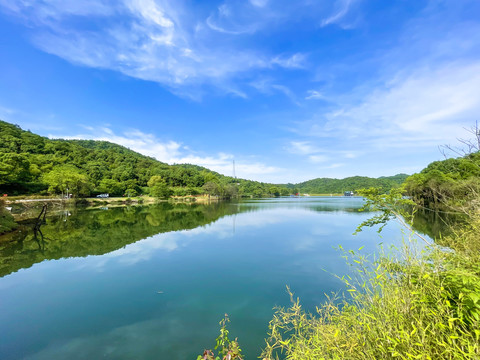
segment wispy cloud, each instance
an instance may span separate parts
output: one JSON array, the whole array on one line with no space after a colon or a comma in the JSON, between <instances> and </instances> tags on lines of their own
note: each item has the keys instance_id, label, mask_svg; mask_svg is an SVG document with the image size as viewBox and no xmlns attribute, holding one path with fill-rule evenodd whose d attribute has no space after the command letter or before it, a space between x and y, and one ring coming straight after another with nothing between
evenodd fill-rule
<instances>
[{"instance_id":1,"label":"wispy cloud","mask_svg":"<svg viewBox=\"0 0 480 360\"><path fill-rule=\"evenodd\" d=\"M447 142L462 133L462 126L471 122L480 111L480 100L476 94L480 93L480 62L468 64L455 63L433 68L419 69L404 77L395 77L381 87L374 89L362 99L359 104L345 104L341 107L325 115L326 122L322 125L313 125L310 134L340 136L359 139L362 143L366 142L376 147L405 147L414 145L415 148L430 147Z\"/></svg>"},{"instance_id":2,"label":"wispy cloud","mask_svg":"<svg viewBox=\"0 0 480 360\"><path fill-rule=\"evenodd\" d=\"M455 138L464 135L463 127L471 125L480 111L480 99L476 94L480 93L480 62L478 56L480 41L467 35L480 29L478 24L457 22L455 26L443 21L446 11L452 14L458 13L462 5L450 3L441 6L434 2L417 16L406 23L397 43L379 56L371 61L376 71L366 81L335 97L335 102L330 102L327 107L321 103L308 120L299 123L297 128L293 129L300 136L299 141L304 141L312 136L326 143L335 140L335 148L349 151L354 143L357 149L361 147L363 154L376 153L380 150L390 153L399 148L406 152L418 153L427 149L435 149L438 145L455 142ZM324 94L316 90L309 90L306 100L320 99ZM332 98L332 92L327 95Z\"/></svg>"},{"instance_id":3,"label":"wispy cloud","mask_svg":"<svg viewBox=\"0 0 480 360\"><path fill-rule=\"evenodd\" d=\"M197 98L201 97L202 92L199 88L205 85L212 86L228 93L245 97L245 92L230 83L232 78L257 70L270 71L274 65L288 69L302 68L305 56L300 53L275 55L264 49L246 45L238 46L227 38L233 34L251 34L265 26L265 20L274 17L274 12L268 10L269 2L258 0L243 4L226 1L204 18L196 13L194 7L188 7L182 1L124 0L117 2L87 0L81 2L70 0L63 1L45 0L38 2L31 0L19 2L12 0L0 0L0 9L29 24L32 29L32 40L40 49L80 65L114 70L135 78L161 83L177 94Z\"/></svg>"},{"instance_id":4,"label":"wispy cloud","mask_svg":"<svg viewBox=\"0 0 480 360\"><path fill-rule=\"evenodd\" d=\"M306 55L301 53L297 53L290 56L278 56L272 59L272 64L275 64L285 68L303 68L305 67Z\"/></svg>"},{"instance_id":5,"label":"wispy cloud","mask_svg":"<svg viewBox=\"0 0 480 360\"><path fill-rule=\"evenodd\" d=\"M287 149L290 153L302 155L308 155L316 153L320 151L317 147L311 144L311 142L307 141L291 141Z\"/></svg>"},{"instance_id":6,"label":"wispy cloud","mask_svg":"<svg viewBox=\"0 0 480 360\"><path fill-rule=\"evenodd\" d=\"M284 85L274 83L272 79L262 78L257 80L250 83L249 85L257 90L261 93L269 95L280 93L284 95L289 99L296 105L300 105L297 99L297 97L291 89Z\"/></svg>"},{"instance_id":7,"label":"wispy cloud","mask_svg":"<svg viewBox=\"0 0 480 360\"><path fill-rule=\"evenodd\" d=\"M269 0L249 0L252 5L259 7L265 7L269 2Z\"/></svg>"},{"instance_id":8,"label":"wispy cloud","mask_svg":"<svg viewBox=\"0 0 480 360\"><path fill-rule=\"evenodd\" d=\"M321 27L333 24L339 25L343 28L349 28L353 26L353 23L349 22L345 20L346 15L348 14L352 6L356 0L337 0L335 3L335 8L332 14L321 21Z\"/></svg>"},{"instance_id":9,"label":"wispy cloud","mask_svg":"<svg viewBox=\"0 0 480 360\"><path fill-rule=\"evenodd\" d=\"M326 99L325 95L320 92L321 91L313 90L308 90L307 92L307 96L304 98L307 100L315 100L319 99L324 100Z\"/></svg>"},{"instance_id":10,"label":"wispy cloud","mask_svg":"<svg viewBox=\"0 0 480 360\"><path fill-rule=\"evenodd\" d=\"M317 154L315 155L311 155L309 156L309 160L315 163L322 163L326 162L331 159L328 156L324 155Z\"/></svg>"},{"instance_id":11,"label":"wispy cloud","mask_svg":"<svg viewBox=\"0 0 480 360\"><path fill-rule=\"evenodd\" d=\"M7 120L10 116L11 115L16 113L17 111L11 108L5 107L4 107L0 105L0 119L5 120Z\"/></svg>"},{"instance_id":12,"label":"wispy cloud","mask_svg":"<svg viewBox=\"0 0 480 360\"><path fill-rule=\"evenodd\" d=\"M309 162L317 164L341 160L347 160L355 158L359 156L361 152L354 152L337 149L327 148L320 143L315 143L311 141L290 141L288 145L285 149L288 153L301 156L301 157ZM322 168L333 168L338 167L344 163L336 166L328 165Z\"/></svg>"}]
</instances>

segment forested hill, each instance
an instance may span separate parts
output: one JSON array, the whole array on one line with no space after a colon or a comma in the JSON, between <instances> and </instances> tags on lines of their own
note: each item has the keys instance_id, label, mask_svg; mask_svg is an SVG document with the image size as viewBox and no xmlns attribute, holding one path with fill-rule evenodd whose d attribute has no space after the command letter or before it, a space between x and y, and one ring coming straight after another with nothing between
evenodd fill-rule
<instances>
[{"instance_id":1,"label":"forested hill","mask_svg":"<svg viewBox=\"0 0 480 360\"><path fill-rule=\"evenodd\" d=\"M294 185L289 184L288 187L295 187L302 193L322 194L337 193L342 193L346 191L355 191L362 188L378 187L382 189L382 191L387 191L392 188L400 186L409 175L403 174L398 174L394 176L376 178L364 177L360 176L348 177L343 179L325 178L319 178L311 180Z\"/></svg>"},{"instance_id":2,"label":"forested hill","mask_svg":"<svg viewBox=\"0 0 480 360\"><path fill-rule=\"evenodd\" d=\"M478 209L480 202L479 196L480 192L480 152L477 146L473 152L457 158L451 158L441 161L436 161L431 163L419 173L413 175L408 178L405 183L405 189L407 193L413 200L419 204L433 209L440 208L455 209L457 212L459 207L472 208Z\"/></svg>"},{"instance_id":3,"label":"forested hill","mask_svg":"<svg viewBox=\"0 0 480 360\"><path fill-rule=\"evenodd\" d=\"M287 195L293 193L341 193L367 187L379 187L386 191L402 183L408 175L400 174L395 176L375 179L366 177L352 177L340 180L336 179L320 178L297 184L277 185L228 177L200 166L188 164L170 165L140 154L122 146L105 141L49 139L21 129L20 127L0 120L0 193L5 193L10 195L38 193L43 194L59 194L69 192L76 196L86 196L107 193L114 196L148 194L159 197L205 194L233 197L238 195L269 196Z\"/></svg>"},{"instance_id":4,"label":"forested hill","mask_svg":"<svg viewBox=\"0 0 480 360\"><path fill-rule=\"evenodd\" d=\"M57 194L67 191L73 192L74 196L85 196L106 193L120 196L126 194L132 196L139 194L153 193L160 197L167 197L174 194L179 195L206 193L214 195L234 195L239 192L259 196L271 194L289 194L287 189L268 184L240 179L236 180L195 165L170 165L140 154L122 146L105 141L49 139L21 129L20 127L0 120L0 192L10 194L46 193Z\"/></svg>"}]
</instances>

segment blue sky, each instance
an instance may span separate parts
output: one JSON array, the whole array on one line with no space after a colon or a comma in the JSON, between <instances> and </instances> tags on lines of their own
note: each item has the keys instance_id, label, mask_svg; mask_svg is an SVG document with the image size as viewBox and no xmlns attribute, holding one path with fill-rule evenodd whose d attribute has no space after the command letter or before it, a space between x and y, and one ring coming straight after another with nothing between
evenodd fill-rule
<instances>
[{"instance_id":1,"label":"blue sky","mask_svg":"<svg viewBox=\"0 0 480 360\"><path fill-rule=\"evenodd\" d=\"M298 182L318 177L377 176L418 172L430 162L442 158L438 145L457 144L457 138L469 138L466 128L473 126L480 113L480 2L476 0L388 0L297 0L203 1L163 0L0 0L0 118L44 136L109 140L169 163L195 163L231 176L233 159L238 177L277 183Z\"/></svg>"}]
</instances>

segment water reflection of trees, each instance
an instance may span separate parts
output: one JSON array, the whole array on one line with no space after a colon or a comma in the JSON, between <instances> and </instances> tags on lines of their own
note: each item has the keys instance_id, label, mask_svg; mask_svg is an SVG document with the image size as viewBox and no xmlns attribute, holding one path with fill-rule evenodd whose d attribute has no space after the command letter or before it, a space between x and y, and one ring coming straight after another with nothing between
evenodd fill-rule
<instances>
[{"instance_id":1,"label":"water reflection of trees","mask_svg":"<svg viewBox=\"0 0 480 360\"><path fill-rule=\"evenodd\" d=\"M420 209L415 214L412 225L413 230L417 231L423 234L427 235L441 245L441 238L451 235L452 229L454 225L458 225L463 219L457 214L448 213L440 211L434 211L427 209Z\"/></svg>"},{"instance_id":2,"label":"water reflection of trees","mask_svg":"<svg viewBox=\"0 0 480 360\"><path fill-rule=\"evenodd\" d=\"M9 242L0 242L0 276L4 276L20 269L29 267L45 260L105 254L156 234L191 229L209 224L224 216L240 213L262 211L280 208L278 203L246 202L237 203L219 202L207 204L163 203L147 206L133 206L110 208L85 209L77 208L66 209L50 215L35 233L33 224L21 226L21 231L9 234ZM440 234L447 235L450 223L455 219L439 212L418 211L413 224L414 229L433 238L439 238ZM361 214L358 210L361 204L321 204L313 202L297 203L291 202L287 208L300 208L306 211L319 212L344 212ZM231 226L235 226L233 218Z\"/></svg>"},{"instance_id":3,"label":"water reflection of trees","mask_svg":"<svg viewBox=\"0 0 480 360\"><path fill-rule=\"evenodd\" d=\"M20 269L30 267L34 264L46 260L73 257L82 257L90 255L100 255L108 253L145 238L161 233L190 229L209 224L224 216L242 212L242 208L226 202L207 204L180 204L164 203L148 206L134 206L105 209L70 209L47 218L40 228L30 225L23 226L21 232L16 233L12 240L6 243L0 243L0 276L4 276Z\"/></svg>"}]
</instances>

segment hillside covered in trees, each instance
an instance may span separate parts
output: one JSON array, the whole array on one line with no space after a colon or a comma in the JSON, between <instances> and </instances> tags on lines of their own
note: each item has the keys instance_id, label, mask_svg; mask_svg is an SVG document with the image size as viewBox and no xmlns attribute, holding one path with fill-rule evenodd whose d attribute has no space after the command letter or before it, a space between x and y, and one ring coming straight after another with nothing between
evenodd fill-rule
<instances>
[{"instance_id":1,"label":"hillside covered in trees","mask_svg":"<svg viewBox=\"0 0 480 360\"><path fill-rule=\"evenodd\" d=\"M477 151L458 158L451 158L441 161L436 161L431 163L419 173L413 175L407 178L404 185L407 194L417 203L422 206L433 209L445 208L464 206L469 203L472 206L478 206L480 186L480 152Z\"/></svg>"},{"instance_id":2,"label":"hillside covered in trees","mask_svg":"<svg viewBox=\"0 0 480 360\"><path fill-rule=\"evenodd\" d=\"M323 178L319 178L300 183L295 185L289 183L286 187L293 188L297 188L302 193L324 194L335 193L342 193L346 191L355 191L359 189L373 187L380 188L382 192L386 192L392 188L399 187L409 175L403 174L398 174L394 176L374 178L360 176L348 177L343 179Z\"/></svg>"},{"instance_id":3,"label":"hillside covered in trees","mask_svg":"<svg viewBox=\"0 0 480 360\"><path fill-rule=\"evenodd\" d=\"M288 194L288 188L264 183L228 177L199 166L185 164L179 165L169 165L150 157L145 156L119 145L104 141L49 139L21 129L22 128L0 120L0 192L11 195L36 193L51 194L71 193L75 196L86 196L107 193L114 196L148 194L160 197L167 197L171 195L194 195L202 193L231 197L238 194L258 196Z\"/></svg>"},{"instance_id":4,"label":"hillside covered in trees","mask_svg":"<svg viewBox=\"0 0 480 360\"><path fill-rule=\"evenodd\" d=\"M28 194L61 194L70 193L77 197L90 196L105 193L115 196L148 194L157 197L164 198L174 195L180 196L204 194L216 195L224 197L253 196L257 197L286 195L298 193L341 193L368 187L378 187L385 191L400 185L407 176L403 174L375 179L359 176L340 179L319 178L298 184L278 185L228 177L200 166L188 164L170 165L140 154L122 146L105 141L49 139L22 129L18 126L0 120L0 192L11 195Z\"/></svg>"}]
</instances>

